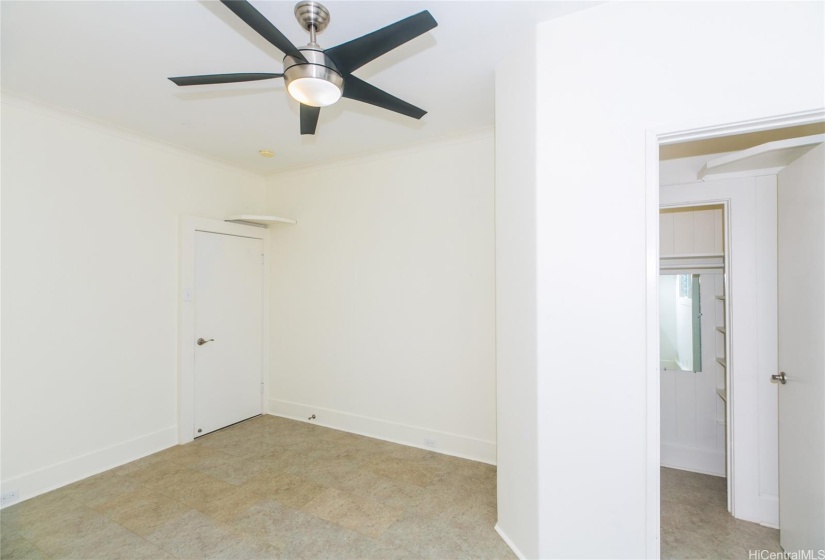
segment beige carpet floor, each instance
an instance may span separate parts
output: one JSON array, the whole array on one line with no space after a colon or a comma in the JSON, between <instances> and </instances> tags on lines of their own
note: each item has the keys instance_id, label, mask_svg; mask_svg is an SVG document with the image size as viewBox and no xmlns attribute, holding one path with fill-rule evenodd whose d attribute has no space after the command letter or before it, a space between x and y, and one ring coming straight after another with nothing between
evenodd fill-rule
<instances>
[{"instance_id":1,"label":"beige carpet floor","mask_svg":"<svg viewBox=\"0 0 825 560\"><path fill-rule=\"evenodd\" d=\"M262 416L59 489L4 509L0 514L0 558L151 559L350 559L512 559L516 557L493 530L496 519L495 467L273 416ZM748 559L749 550L779 551L778 531L731 518L725 507L725 479L662 468L662 559Z\"/></svg>"},{"instance_id":2,"label":"beige carpet floor","mask_svg":"<svg viewBox=\"0 0 825 560\"><path fill-rule=\"evenodd\" d=\"M761 551L780 552L778 530L735 519L727 512L726 479L718 477L667 468L661 468L661 559L753 560L753 558L765 558L769 556L749 556L749 551Z\"/></svg>"},{"instance_id":3,"label":"beige carpet floor","mask_svg":"<svg viewBox=\"0 0 825 560\"><path fill-rule=\"evenodd\" d=\"M4 509L0 515L2 537L1 558L154 559L396 559L509 559L516 558L493 529L496 519L495 467L273 416L261 416L59 489Z\"/></svg>"}]
</instances>

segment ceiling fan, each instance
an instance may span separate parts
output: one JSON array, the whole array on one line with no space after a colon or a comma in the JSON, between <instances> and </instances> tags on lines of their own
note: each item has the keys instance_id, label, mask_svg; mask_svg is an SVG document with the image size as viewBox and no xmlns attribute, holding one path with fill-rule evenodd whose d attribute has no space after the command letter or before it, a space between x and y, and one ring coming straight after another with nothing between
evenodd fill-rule
<instances>
[{"instance_id":1,"label":"ceiling fan","mask_svg":"<svg viewBox=\"0 0 825 560\"><path fill-rule=\"evenodd\" d=\"M326 28L330 19L329 11L316 0L305 0L296 4L294 12L299 23L310 35L310 42L304 47L297 48L268 20L246 0L220 0L223 4L265 39L285 54L283 61L284 73L241 73L170 77L171 81L180 86L232 83L284 78L289 95L300 102L300 129L302 135L315 133L321 107L333 104L342 97L370 104L417 119L423 117L426 112L354 76L352 72L382 55L436 27L437 23L430 13L426 10L361 37L328 49L323 49L316 41L316 35Z\"/></svg>"}]
</instances>

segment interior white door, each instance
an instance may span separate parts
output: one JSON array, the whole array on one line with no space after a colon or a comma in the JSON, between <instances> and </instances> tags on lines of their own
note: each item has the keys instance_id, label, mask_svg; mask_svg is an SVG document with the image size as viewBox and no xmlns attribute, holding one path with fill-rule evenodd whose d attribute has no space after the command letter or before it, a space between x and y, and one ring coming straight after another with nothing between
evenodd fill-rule
<instances>
[{"instance_id":1,"label":"interior white door","mask_svg":"<svg viewBox=\"0 0 825 560\"><path fill-rule=\"evenodd\" d=\"M194 288L195 320L195 392L195 438L262 413L262 363L263 273L262 240L236 236L197 231L195 235L195 277Z\"/></svg>"},{"instance_id":2,"label":"interior white door","mask_svg":"<svg viewBox=\"0 0 825 560\"><path fill-rule=\"evenodd\" d=\"M813 559L825 552L825 173L825 146L819 145L780 172L778 182L778 361L780 371L785 373L787 382L779 385L779 465L780 543L786 552L813 551Z\"/></svg>"}]
</instances>

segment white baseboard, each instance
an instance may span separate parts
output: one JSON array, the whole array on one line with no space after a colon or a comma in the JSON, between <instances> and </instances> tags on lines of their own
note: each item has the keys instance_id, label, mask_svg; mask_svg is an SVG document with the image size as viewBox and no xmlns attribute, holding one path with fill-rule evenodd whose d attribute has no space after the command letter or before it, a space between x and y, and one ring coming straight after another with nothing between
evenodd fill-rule
<instances>
[{"instance_id":1,"label":"white baseboard","mask_svg":"<svg viewBox=\"0 0 825 560\"><path fill-rule=\"evenodd\" d=\"M666 467L722 477L726 477L725 468L725 452L673 444L661 443L660 465Z\"/></svg>"},{"instance_id":2,"label":"white baseboard","mask_svg":"<svg viewBox=\"0 0 825 560\"><path fill-rule=\"evenodd\" d=\"M526 560L526 557L512 541L503 531L500 527L498 523L493 527L499 535L515 554L519 560Z\"/></svg>"},{"instance_id":3,"label":"white baseboard","mask_svg":"<svg viewBox=\"0 0 825 560\"><path fill-rule=\"evenodd\" d=\"M779 496L759 493L759 502L760 524L764 526L776 529L779 529Z\"/></svg>"},{"instance_id":4,"label":"white baseboard","mask_svg":"<svg viewBox=\"0 0 825 560\"><path fill-rule=\"evenodd\" d=\"M176 425L121 443L4 480L0 484L3 493L17 490L20 498L12 503L4 504L8 506L25 500L127 463L172 446L178 443Z\"/></svg>"},{"instance_id":5,"label":"white baseboard","mask_svg":"<svg viewBox=\"0 0 825 560\"><path fill-rule=\"evenodd\" d=\"M335 429L441 453L495 465L496 461L496 443L444 432L427 429L320 407L280 400L272 399L268 401L268 414L306 422L314 413L316 417L311 423ZM436 442L434 447L426 445L427 440Z\"/></svg>"}]
</instances>

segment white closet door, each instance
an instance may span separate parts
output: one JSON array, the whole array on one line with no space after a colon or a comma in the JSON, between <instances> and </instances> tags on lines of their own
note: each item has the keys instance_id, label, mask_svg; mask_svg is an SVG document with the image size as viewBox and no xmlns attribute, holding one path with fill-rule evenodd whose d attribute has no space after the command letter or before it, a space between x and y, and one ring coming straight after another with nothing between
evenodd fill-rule
<instances>
[{"instance_id":1,"label":"white closet door","mask_svg":"<svg viewBox=\"0 0 825 560\"><path fill-rule=\"evenodd\" d=\"M780 542L786 553L812 553L814 559L825 550L825 411L825 286L825 146L819 145L780 172L778 187L778 347L779 369L787 375L787 383L779 385L779 466Z\"/></svg>"},{"instance_id":2,"label":"white closet door","mask_svg":"<svg viewBox=\"0 0 825 560\"><path fill-rule=\"evenodd\" d=\"M205 232L195 232L195 338L195 419L194 436L197 437L262 413L262 367L263 271L262 240Z\"/></svg>"}]
</instances>

